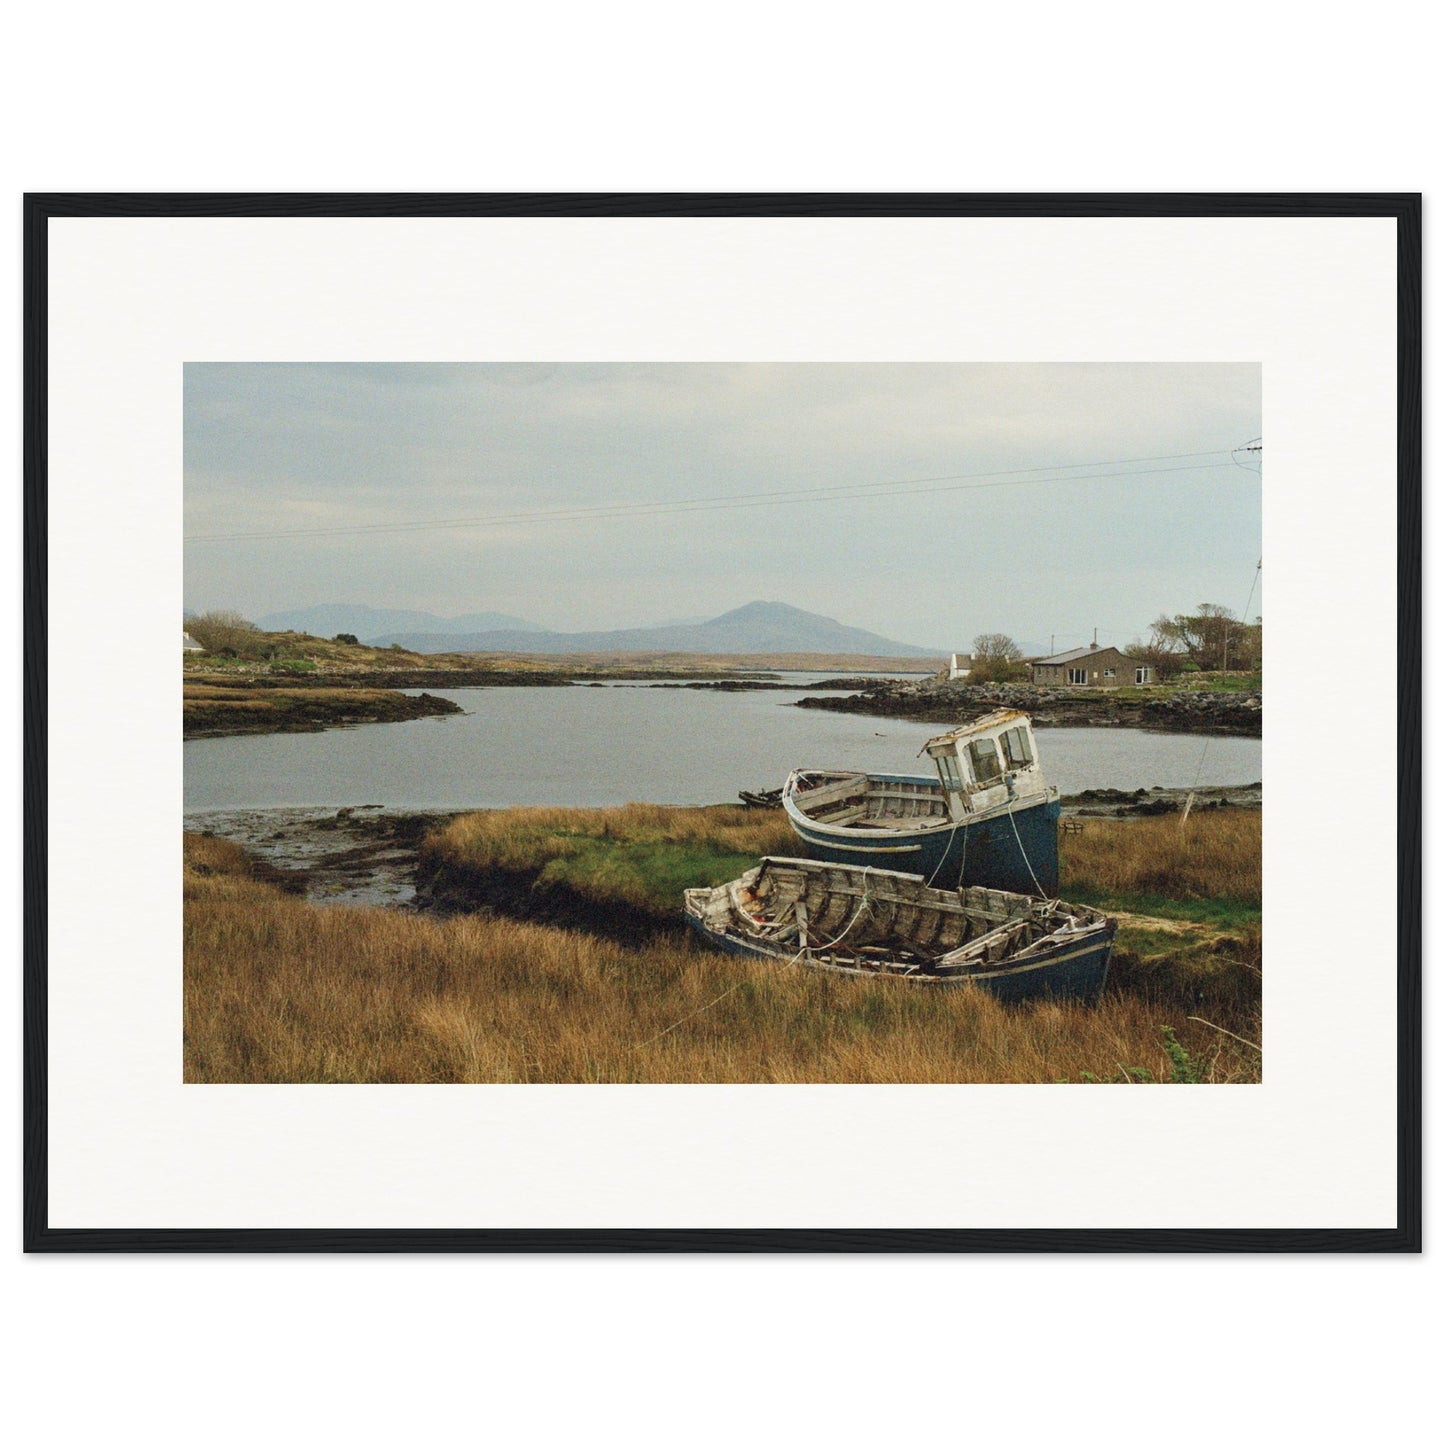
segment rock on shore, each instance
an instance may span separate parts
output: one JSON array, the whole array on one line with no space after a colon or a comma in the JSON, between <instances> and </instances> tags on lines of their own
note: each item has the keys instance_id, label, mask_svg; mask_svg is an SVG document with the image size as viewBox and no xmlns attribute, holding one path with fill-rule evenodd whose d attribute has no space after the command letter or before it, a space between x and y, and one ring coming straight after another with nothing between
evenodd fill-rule
<instances>
[{"instance_id":1,"label":"rock on shore","mask_svg":"<svg viewBox=\"0 0 1445 1445\"><path fill-rule=\"evenodd\" d=\"M936 677L916 682L881 679L862 683L859 691L845 697L812 697L799 700L795 706L882 717L910 719L955 726L972 721L1001 706L1029 712L1036 726L1128 727L1173 732L1261 737L1262 730L1262 694L1161 688L1120 697L1108 690L1049 689L1025 684L971 684Z\"/></svg>"}]
</instances>

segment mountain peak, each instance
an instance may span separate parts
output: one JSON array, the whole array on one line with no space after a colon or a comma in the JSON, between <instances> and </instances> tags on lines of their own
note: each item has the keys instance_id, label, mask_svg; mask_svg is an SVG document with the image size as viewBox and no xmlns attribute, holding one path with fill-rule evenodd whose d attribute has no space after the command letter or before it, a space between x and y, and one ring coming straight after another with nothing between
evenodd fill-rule
<instances>
[{"instance_id":1,"label":"mountain peak","mask_svg":"<svg viewBox=\"0 0 1445 1445\"><path fill-rule=\"evenodd\" d=\"M565 652L617 651L698 652L713 654L819 654L909 657L935 656L932 650L897 642L783 602L756 600L701 623L577 633L524 633L491 629L467 635L402 633L382 638L382 642L399 641L414 650Z\"/></svg>"},{"instance_id":2,"label":"mountain peak","mask_svg":"<svg viewBox=\"0 0 1445 1445\"><path fill-rule=\"evenodd\" d=\"M754 600L711 619L712 622L741 621L810 617L818 617L819 615L780 601Z\"/></svg>"}]
</instances>

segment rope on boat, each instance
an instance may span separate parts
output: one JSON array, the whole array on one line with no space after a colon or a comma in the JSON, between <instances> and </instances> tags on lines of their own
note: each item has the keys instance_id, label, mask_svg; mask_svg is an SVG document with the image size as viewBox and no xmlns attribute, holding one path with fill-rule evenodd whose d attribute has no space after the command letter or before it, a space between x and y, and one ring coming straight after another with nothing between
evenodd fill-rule
<instances>
[{"instance_id":1,"label":"rope on boat","mask_svg":"<svg viewBox=\"0 0 1445 1445\"><path fill-rule=\"evenodd\" d=\"M967 822L961 819L955 823L950 831L949 838L939 862L926 884L930 889L947 860L952 848L954 840L959 828L963 827L963 852L960 860L958 884L960 888L964 886L964 876L967 848Z\"/></svg>"},{"instance_id":2,"label":"rope on boat","mask_svg":"<svg viewBox=\"0 0 1445 1445\"><path fill-rule=\"evenodd\" d=\"M743 979L706 1004L679 1019L660 1032L645 1040L632 1046L629 1051L635 1051L656 1041L692 1018L706 1011L743 986L747 979ZM791 967L797 960L796 958L784 967Z\"/></svg>"},{"instance_id":3,"label":"rope on boat","mask_svg":"<svg viewBox=\"0 0 1445 1445\"><path fill-rule=\"evenodd\" d=\"M748 981L745 977L708 1002L679 1019L658 1033L632 1046L628 1052L635 1051L652 1043L674 1030L682 1024L707 1011L744 985ZM872 902L868 892L868 879L869 867L864 866L862 895L852 917L841 933L832 940L817 946L825 949L835 947L846 936ZM806 944L793 958L783 965L784 969L791 968L813 949Z\"/></svg>"},{"instance_id":4,"label":"rope on boat","mask_svg":"<svg viewBox=\"0 0 1445 1445\"><path fill-rule=\"evenodd\" d=\"M1047 894L1042 888L1032 867L1031 861L1018 830L1013 811L1011 810L1007 813L1021 853L1040 898L1047 899Z\"/></svg>"}]
</instances>

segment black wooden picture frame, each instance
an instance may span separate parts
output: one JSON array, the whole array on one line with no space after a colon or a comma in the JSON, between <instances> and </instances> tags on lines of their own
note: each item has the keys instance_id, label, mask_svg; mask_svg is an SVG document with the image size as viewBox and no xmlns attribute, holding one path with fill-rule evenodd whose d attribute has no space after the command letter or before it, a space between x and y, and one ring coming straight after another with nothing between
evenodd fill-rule
<instances>
[{"instance_id":1,"label":"black wooden picture frame","mask_svg":"<svg viewBox=\"0 0 1445 1445\"><path fill-rule=\"evenodd\" d=\"M25 198L24 711L24 1248L31 1252L122 1251L159 1252L765 1252L1415 1252L1421 1248L1422 1127L1421 1000L1421 608L1422 420L1421 198L1413 194L524 194L96 194L32 194ZM1398 869L1396 987L1397 1068L1396 1219L1393 1228L1005 1229L836 1228L472 1229L55 1228L48 1218L47 1106L50 1072L47 1026L47 796L47 685L47 382L48 222L71 217L362 218L615 217L1387 218L1396 224L1397 328Z\"/></svg>"}]
</instances>

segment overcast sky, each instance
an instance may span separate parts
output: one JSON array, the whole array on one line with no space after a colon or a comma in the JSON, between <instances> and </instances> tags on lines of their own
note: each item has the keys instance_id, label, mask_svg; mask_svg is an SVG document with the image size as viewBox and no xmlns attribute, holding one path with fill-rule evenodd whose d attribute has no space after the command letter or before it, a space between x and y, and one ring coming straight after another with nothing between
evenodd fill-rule
<instances>
[{"instance_id":1,"label":"overcast sky","mask_svg":"<svg viewBox=\"0 0 1445 1445\"><path fill-rule=\"evenodd\" d=\"M1240 365L543 365L189 364L185 376L186 597L190 610L233 609L252 617L311 603L353 602L442 613L504 611L561 631L621 627L711 616L756 599L783 601L904 642L963 651L980 631L1001 631L1037 646L1134 640L1160 612L1177 613L1209 600L1242 611L1261 549L1259 454L1229 454L1261 434L1259 367Z\"/></svg>"}]
</instances>

